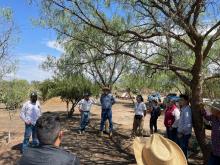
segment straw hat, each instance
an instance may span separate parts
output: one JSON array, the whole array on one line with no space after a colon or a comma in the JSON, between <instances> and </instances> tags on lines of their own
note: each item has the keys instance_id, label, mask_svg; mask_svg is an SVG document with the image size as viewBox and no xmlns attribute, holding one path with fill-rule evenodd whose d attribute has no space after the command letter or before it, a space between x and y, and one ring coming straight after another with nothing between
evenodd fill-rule
<instances>
[{"instance_id":1,"label":"straw hat","mask_svg":"<svg viewBox=\"0 0 220 165\"><path fill-rule=\"evenodd\" d=\"M106 86L101 89L104 91L110 91L110 88Z\"/></svg>"},{"instance_id":2,"label":"straw hat","mask_svg":"<svg viewBox=\"0 0 220 165\"><path fill-rule=\"evenodd\" d=\"M138 165L187 165L187 161L184 155L184 154L177 144L170 140L165 138L162 136L158 134L154 134L149 138L142 138L138 137L134 139L133 145L135 157Z\"/></svg>"}]
</instances>

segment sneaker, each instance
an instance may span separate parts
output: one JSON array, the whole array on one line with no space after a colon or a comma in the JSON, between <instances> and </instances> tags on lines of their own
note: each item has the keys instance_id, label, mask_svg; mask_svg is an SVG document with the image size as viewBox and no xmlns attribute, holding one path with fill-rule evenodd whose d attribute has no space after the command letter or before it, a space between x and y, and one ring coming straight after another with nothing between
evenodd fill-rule
<instances>
[{"instance_id":1,"label":"sneaker","mask_svg":"<svg viewBox=\"0 0 220 165\"><path fill-rule=\"evenodd\" d=\"M81 136L82 132L80 129L78 132Z\"/></svg>"},{"instance_id":2,"label":"sneaker","mask_svg":"<svg viewBox=\"0 0 220 165\"><path fill-rule=\"evenodd\" d=\"M82 134L86 134L85 133L84 129L83 131L81 131Z\"/></svg>"},{"instance_id":3,"label":"sneaker","mask_svg":"<svg viewBox=\"0 0 220 165\"><path fill-rule=\"evenodd\" d=\"M104 136L103 135L103 131L100 131L99 134L100 137Z\"/></svg>"},{"instance_id":4,"label":"sneaker","mask_svg":"<svg viewBox=\"0 0 220 165\"><path fill-rule=\"evenodd\" d=\"M111 131L109 134L109 137L113 137L111 136L113 135Z\"/></svg>"}]
</instances>

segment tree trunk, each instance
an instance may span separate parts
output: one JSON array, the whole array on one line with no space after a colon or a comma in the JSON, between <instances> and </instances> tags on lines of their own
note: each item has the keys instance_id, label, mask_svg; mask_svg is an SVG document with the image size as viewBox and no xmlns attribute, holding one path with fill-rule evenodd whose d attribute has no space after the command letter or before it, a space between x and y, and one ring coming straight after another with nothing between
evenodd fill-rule
<instances>
[{"instance_id":1,"label":"tree trunk","mask_svg":"<svg viewBox=\"0 0 220 165\"><path fill-rule=\"evenodd\" d=\"M72 101L72 105L69 112L68 113L68 118L72 118L73 114L75 110L75 108L74 110L76 103L75 105Z\"/></svg>"},{"instance_id":2,"label":"tree trunk","mask_svg":"<svg viewBox=\"0 0 220 165\"><path fill-rule=\"evenodd\" d=\"M203 81L201 77L202 76L194 76L194 77L191 84L192 98L191 102L192 110L192 114L193 124L195 135L203 154L203 158L204 164L207 164L209 155L210 153L210 147L207 142L205 132L205 128L203 123L203 119L200 112L200 104L202 101L202 87Z\"/></svg>"}]
</instances>

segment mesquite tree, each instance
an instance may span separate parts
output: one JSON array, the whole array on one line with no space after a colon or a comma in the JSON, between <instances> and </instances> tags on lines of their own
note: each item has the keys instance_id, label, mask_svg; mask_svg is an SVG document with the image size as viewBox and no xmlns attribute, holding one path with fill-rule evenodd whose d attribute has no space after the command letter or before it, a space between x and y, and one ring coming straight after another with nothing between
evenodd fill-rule
<instances>
[{"instance_id":1,"label":"mesquite tree","mask_svg":"<svg viewBox=\"0 0 220 165\"><path fill-rule=\"evenodd\" d=\"M81 40L90 44L99 51L99 47L95 46L98 44L104 45L106 49L103 53L107 56L119 54L128 56L156 70L166 70L173 73L186 85L191 89L191 100L193 119L193 123L195 134L204 155L204 162L209 154L209 148L206 141L204 128L199 106L202 101L203 85L204 81L215 79L220 77L219 70L214 69L209 65L213 63L215 67L219 67L220 53L212 52L213 48L217 48L220 37L220 23L219 10L220 2L216 0L204 1L206 0L131 0L103 1L99 0L95 1L81 0L46 0L42 2L42 6L45 11L41 18L50 27L56 30L59 35L68 39ZM92 42L86 38L80 38L73 32L83 32L85 26L89 26L110 37L119 41L117 48L112 49L107 41L102 43L98 42L96 38L92 38ZM65 20L65 23L61 22L60 20ZM189 63L188 58L192 59Z\"/></svg>"}]
</instances>

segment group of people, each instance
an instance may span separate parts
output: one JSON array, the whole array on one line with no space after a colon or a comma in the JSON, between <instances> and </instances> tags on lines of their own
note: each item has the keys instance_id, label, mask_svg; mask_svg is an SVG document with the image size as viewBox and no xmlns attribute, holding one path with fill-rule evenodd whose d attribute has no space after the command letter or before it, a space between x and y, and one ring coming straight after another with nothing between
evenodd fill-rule
<instances>
[{"instance_id":1,"label":"group of people","mask_svg":"<svg viewBox=\"0 0 220 165\"><path fill-rule=\"evenodd\" d=\"M41 110L39 102L37 100L37 92L32 92L30 96L30 100L23 105L20 115L21 119L25 122L25 128L24 139L21 151L23 154L19 162L20 165L37 164L53 164L57 165L66 164L79 164L79 159L75 156L59 148L60 142L61 144L63 134L61 128L59 117L49 112L41 114ZM157 133L157 120L161 113L159 104L159 100L153 100L147 107L142 96L138 95L136 98L136 102L134 108L134 113L135 113L133 122L132 137L136 137L134 141L134 154L138 163L135 146L139 146L138 152L142 152L143 144L138 144L144 142L135 136L143 136L144 119L148 111L151 115L150 122L150 131L152 135L150 140L152 144L148 144L147 146L152 145L168 143L176 149L175 145L179 145L185 158L183 162L187 159L187 153L189 140L192 132L192 114L188 95L180 95L178 100L172 98L168 98L164 115L164 124L166 128L166 132L167 138L171 140L169 142L165 142L164 137L153 133ZM204 107L201 106L202 115L208 120L212 120L212 145L213 149L209 161L209 165L215 165L220 164L220 104L216 103L210 106L213 114L208 114ZM102 136L107 119L109 123L109 135L111 138L113 129L112 116L112 106L115 102L115 99L111 93L111 91L108 87L104 87L100 100L101 106L101 114L100 131L99 135ZM81 117L79 133L83 135L89 122L91 108L96 102L91 98L89 93L86 93L83 99L79 102L78 107L81 113ZM32 134L32 148L29 148L29 139ZM155 145L153 148L156 149Z\"/></svg>"}]
</instances>

